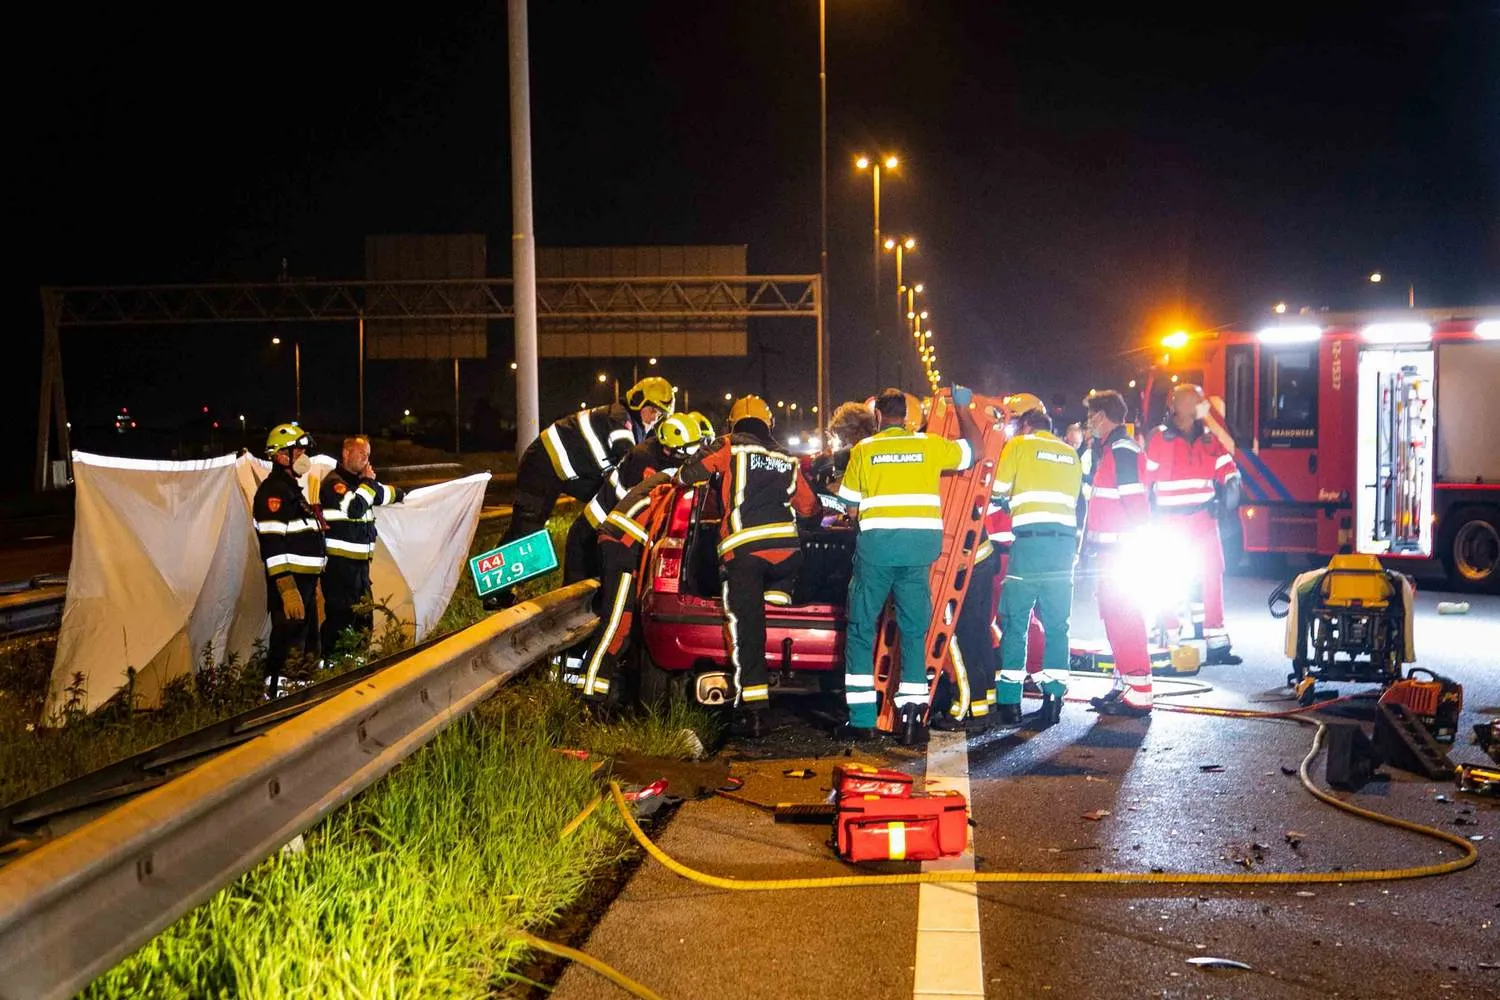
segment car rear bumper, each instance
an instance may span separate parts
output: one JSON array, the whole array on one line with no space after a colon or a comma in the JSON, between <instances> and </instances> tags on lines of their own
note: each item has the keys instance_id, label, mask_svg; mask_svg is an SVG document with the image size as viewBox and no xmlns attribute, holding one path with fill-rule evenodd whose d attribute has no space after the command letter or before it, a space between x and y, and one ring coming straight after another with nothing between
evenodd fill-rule
<instances>
[{"instance_id":1,"label":"car rear bumper","mask_svg":"<svg viewBox=\"0 0 1500 1000\"><path fill-rule=\"evenodd\" d=\"M641 616L643 637L647 652L658 667L671 671L684 671L711 666L727 670L728 658L723 629L724 621L720 602L666 593L650 593L644 599ZM785 664L798 671L843 671L844 621L842 611L826 604L787 608L767 606L766 656L768 668L774 672Z\"/></svg>"}]
</instances>

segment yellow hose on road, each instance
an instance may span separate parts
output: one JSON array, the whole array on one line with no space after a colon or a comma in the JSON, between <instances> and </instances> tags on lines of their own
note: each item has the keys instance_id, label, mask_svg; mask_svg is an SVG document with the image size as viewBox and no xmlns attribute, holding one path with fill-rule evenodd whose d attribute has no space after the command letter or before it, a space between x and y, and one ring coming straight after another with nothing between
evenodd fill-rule
<instances>
[{"instance_id":1,"label":"yellow hose on road","mask_svg":"<svg viewBox=\"0 0 1500 1000\"><path fill-rule=\"evenodd\" d=\"M524 931L513 931L513 936L528 947L576 962L614 983L629 993L644 1000L664 1000L660 995L605 963L579 950L536 937Z\"/></svg>"},{"instance_id":2,"label":"yellow hose on road","mask_svg":"<svg viewBox=\"0 0 1500 1000\"><path fill-rule=\"evenodd\" d=\"M1311 748L1302 761L1298 773L1302 784L1317 800L1361 818L1435 839L1457 848L1462 854L1443 863L1392 869L1290 873L1048 872L988 872L942 871L900 874L742 880L713 875L692 869L668 855L647 836L634 819L617 781L610 781L610 791L618 811L633 837L651 857L679 876L701 884L734 891L772 891L889 886L935 883L1065 883L1266 885L1391 881L1449 874L1473 866L1479 855L1472 843L1458 835L1349 804L1316 787L1307 770L1321 749L1327 726L1321 721L1296 712L1263 712L1162 705L1174 711L1244 718L1288 718L1318 726Z\"/></svg>"}]
</instances>

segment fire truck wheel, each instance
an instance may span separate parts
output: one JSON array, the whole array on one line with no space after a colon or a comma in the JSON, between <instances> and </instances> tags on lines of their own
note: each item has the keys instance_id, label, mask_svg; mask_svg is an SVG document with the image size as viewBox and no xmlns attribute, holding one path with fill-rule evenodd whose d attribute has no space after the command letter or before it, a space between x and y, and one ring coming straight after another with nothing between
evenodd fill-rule
<instances>
[{"instance_id":1,"label":"fire truck wheel","mask_svg":"<svg viewBox=\"0 0 1500 1000\"><path fill-rule=\"evenodd\" d=\"M1449 544L1444 558L1450 582L1468 588L1483 590L1500 590L1500 513L1484 508L1472 508L1459 513L1449 535Z\"/></svg>"},{"instance_id":2,"label":"fire truck wheel","mask_svg":"<svg viewBox=\"0 0 1500 1000\"><path fill-rule=\"evenodd\" d=\"M686 700L691 671L668 671L656 664L649 654L643 650L640 655L638 679L640 703L645 707L661 709Z\"/></svg>"}]
</instances>

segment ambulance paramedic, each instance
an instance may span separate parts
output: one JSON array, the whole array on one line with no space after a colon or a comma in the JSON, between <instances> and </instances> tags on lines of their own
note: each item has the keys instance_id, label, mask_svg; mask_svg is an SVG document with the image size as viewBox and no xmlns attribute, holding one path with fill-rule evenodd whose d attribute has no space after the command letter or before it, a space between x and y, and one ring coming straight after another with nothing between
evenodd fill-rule
<instances>
[{"instance_id":1,"label":"ambulance paramedic","mask_svg":"<svg viewBox=\"0 0 1500 1000\"><path fill-rule=\"evenodd\" d=\"M878 714L873 674L876 621L889 596L894 598L896 623L900 633L901 677L893 705L907 744L925 743L928 700L925 641L931 617L930 567L940 553L943 535L939 481L941 474L970 468L983 440L971 412L972 391L956 385L951 393L963 439L956 441L907 429L909 398L898 389L886 389L874 401L880 431L854 445L838 495L850 505L859 527L846 615L845 682L848 718L843 735L860 739L871 738Z\"/></svg>"}]
</instances>

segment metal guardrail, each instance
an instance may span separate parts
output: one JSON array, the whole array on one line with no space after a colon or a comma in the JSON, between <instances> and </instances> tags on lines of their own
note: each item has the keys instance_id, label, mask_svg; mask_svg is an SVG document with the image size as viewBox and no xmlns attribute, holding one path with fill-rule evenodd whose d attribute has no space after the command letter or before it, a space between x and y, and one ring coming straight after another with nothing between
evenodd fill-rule
<instances>
[{"instance_id":1,"label":"metal guardrail","mask_svg":"<svg viewBox=\"0 0 1500 1000\"><path fill-rule=\"evenodd\" d=\"M29 580L0 585L0 638L56 629L60 623L66 595L66 576L42 575Z\"/></svg>"},{"instance_id":2,"label":"metal guardrail","mask_svg":"<svg viewBox=\"0 0 1500 1000\"><path fill-rule=\"evenodd\" d=\"M64 998L72 995L161 930L378 779L483 700L524 667L577 641L596 626L589 600L597 583L587 580L502 611L377 674L288 721L38 849L0 870L0 994L7 998Z\"/></svg>"}]
</instances>

